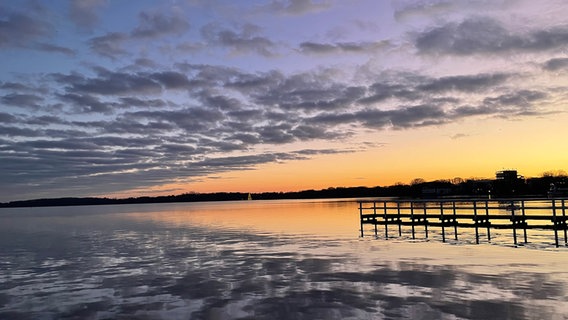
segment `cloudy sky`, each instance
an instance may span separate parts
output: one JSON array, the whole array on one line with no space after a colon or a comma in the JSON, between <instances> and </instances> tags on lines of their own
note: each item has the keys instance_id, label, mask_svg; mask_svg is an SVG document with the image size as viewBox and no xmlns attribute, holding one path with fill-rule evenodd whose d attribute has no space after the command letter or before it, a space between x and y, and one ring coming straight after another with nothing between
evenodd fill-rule
<instances>
[{"instance_id":1,"label":"cloudy sky","mask_svg":"<svg viewBox=\"0 0 568 320\"><path fill-rule=\"evenodd\" d=\"M339 186L365 186L388 185L417 178L429 180L459 177L493 177L495 170L514 168L526 176L537 176L547 170L568 170L568 113L568 1L461 0L399 1L355 0L173 0L165 1L65 0L43 1L8 0L0 2L0 201L67 196L107 196L114 197L222 191L282 191Z\"/></svg>"}]
</instances>

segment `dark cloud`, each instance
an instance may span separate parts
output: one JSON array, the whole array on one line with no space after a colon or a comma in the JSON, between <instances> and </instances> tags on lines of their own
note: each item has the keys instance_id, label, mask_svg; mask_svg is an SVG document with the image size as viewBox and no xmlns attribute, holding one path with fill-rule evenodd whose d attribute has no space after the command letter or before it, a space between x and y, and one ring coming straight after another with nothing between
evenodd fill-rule
<instances>
[{"instance_id":1,"label":"dark cloud","mask_svg":"<svg viewBox=\"0 0 568 320\"><path fill-rule=\"evenodd\" d=\"M378 82L371 85L368 89L370 94L359 99L358 102L362 104L371 104L378 103L384 101L388 99L395 98L405 100L416 100L420 98L421 94L415 91L411 83L404 84L388 81Z\"/></svg>"},{"instance_id":2,"label":"dark cloud","mask_svg":"<svg viewBox=\"0 0 568 320\"><path fill-rule=\"evenodd\" d=\"M417 89L422 91L443 92L452 90L466 92L479 92L496 86L503 83L511 75L494 73L496 74L482 74L459 76L454 76L442 77L428 81L427 83L417 86Z\"/></svg>"},{"instance_id":3,"label":"dark cloud","mask_svg":"<svg viewBox=\"0 0 568 320\"><path fill-rule=\"evenodd\" d=\"M426 105L419 105L417 106L401 107L394 110L386 110L368 109L357 112L351 116L353 120L361 123L365 126L370 128L379 129L391 127L395 129L407 129L409 128L443 124L449 121L449 116L440 106Z\"/></svg>"},{"instance_id":4,"label":"dark cloud","mask_svg":"<svg viewBox=\"0 0 568 320\"><path fill-rule=\"evenodd\" d=\"M456 119L480 115L500 117L501 118L511 118L521 116L538 116L549 113L545 110L541 110L538 105L545 102L549 95L544 92L532 90L510 90L512 91L493 97L486 97L476 106L469 105L456 107L451 111L450 115Z\"/></svg>"},{"instance_id":5,"label":"dark cloud","mask_svg":"<svg viewBox=\"0 0 568 320\"><path fill-rule=\"evenodd\" d=\"M32 94L22 94L10 93L12 94L4 95L0 100L2 104L24 108L38 108L44 99L42 97Z\"/></svg>"},{"instance_id":6,"label":"dark cloud","mask_svg":"<svg viewBox=\"0 0 568 320\"><path fill-rule=\"evenodd\" d=\"M106 4L107 0L69 0L69 16L74 23L78 26L82 28L90 29L94 27L99 20L97 11Z\"/></svg>"},{"instance_id":7,"label":"dark cloud","mask_svg":"<svg viewBox=\"0 0 568 320\"><path fill-rule=\"evenodd\" d=\"M47 43L39 43L34 47L38 50L40 50L46 52L58 53L66 55L70 57L74 57L76 55L75 51L69 48L61 46L59 46Z\"/></svg>"},{"instance_id":8,"label":"dark cloud","mask_svg":"<svg viewBox=\"0 0 568 320\"><path fill-rule=\"evenodd\" d=\"M185 144L166 143L161 145L157 148L158 151L163 152L167 154L182 154L185 156L189 155L198 154L197 150L194 146Z\"/></svg>"},{"instance_id":9,"label":"dark cloud","mask_svg":"<svg viewBox=\"0 0 568 320\"><path fill-rule=\"evenodd\" d=\"M249 24L244 25L239 32L227 29L220 29L218 26L210 24L202 28L201 32L204 38L210 42L230 49L232 53L236 54L249 53L255 53L267 57L271 57L276 55L275 51L276 44L266 37L259 36L260 28L257 26Z\"/></svg>"},{"instance_id":10,"label":"dark cloud","mask_svg":"<svg viewBox=\"0 0 568 320\"><path fill-rule=\"evenodd\" d=\"M157 12L153 13L143 12L139 14L140 24L129 33L121 32L110 32L104 35L89 39L89 47L96 53L100 55L114 60L124 55L128 52L125 47L130 41L155 39L172 35L179 35L185 32L189 29L189 23L184 16L176 15L167 15Z\"/></svg>"},{"instance_id":11,"label":"dark cloud","mask_svg":"<svg viewBox=\"0 0 568 320\"><path fill-rule=\"evenodd\" d=\"M274 72L260 75L243 77L236 82L231 82L229 86L243 91L250 95L255 103L259 105L270 106L277 106L286 110L301 110L305 112L311 113L323 110L327 110L347 107L356 100L364 96L366 89L362 87L347 86L329 78L325 73L320 74L310 73L303 73L285 77L278 73Z\"/></svg>"},{"instance_id":12,"label":"dark cloud","mask_svg":"<svg viewBox=\"0 0 568 320\"><path fill-rule=\"evenodd\" d=\"M187 53L194 53L198 52L206 47L206 45L200 42L181 42L175 46L176 49L182 52Z\"/></svg>"},{"instance_id":13,"label":"dark cloud","mask_svg":"<svg viewBox=\"0 0 568 320\"><path fill-rule=\"evenodd\" d=\"M499 73L449 76L436 78L426 77L413 74L409 74L402 73L394 76L388 76L383 80L372 84L367 90L369 94L358 100L359 103L367 105L385 102L390 99L396 99L404 101L417 101L425 99L442 104L447 103L455 103L460 100L453 97L432 97L433 93L437 94L476 93L480 93L493 90L504 84L510 79L514 78L518 75Z\"/></svg>"},{"instance_id":14,"label":"dark cloud","mask_svg":"<svg viewBox=\"0 0 568 320\"><path fill-rule=\"evenodd\" d=\"M204 105L208 108L217 108L222 110L233 111L241 109L242 104L238 99L216 94L212 94L203 90L199 95L200 99Z\"/></svg>"},{"instance_id":15,"label":"dark cloud","mask_svg":"<svg viewBox=\"0 0 568 320\"><path fill-rule=\"evenodd\" d=\"M490 107L486 105L478 106L465 105L463 106L459 106L453 109L453 114L455 118L461 118L474 116L485 115L490 115L494 114L499 113L499 108Z\"/></svg>"},{"instance_id":16,"label":"dark cloud","mask_svg":"<svg viewBox=\"0 0 568 320\"><path fill-rule=\"evenodd\" d=\"M36 40L45 38L51 35L53 31L53 26L47 22L40 16L35 16L30 14L18 13L13 13L3 14L4 12L0 11L0 48L15 47L28 47Z\"/></svg>"},{"instance_id":17,"label":"dark cloud","mask_svg":"<svg viewBox=\"0 0 568 320\"><path fill-rule=\"evenodd\" d=\"M0 136L9 137L39 137L43 135L43 131L31 129L29 128L23 128L11 126L0 126Z\"/></svg>"},{"instance_id":18,"label":"dark cloud","mask_svg":"<svg viewBox=\"0 0 568 320\"><path fill-rule=\"evenodd\" d=\"M169 134L175 133L179 129L175 124L160 120L140 121L148 119L141 117L137 119L130 119L130 113L127 113L119 117L114 121L110 121L94 125L93 127L104 134L117 135L130 135L149 136L157 138L161 138Z\"/></svg>"},{"instance_id":19,"label":"dark cloud","mask_svg":"<svg viewBox=\"0 0 568 320\"><path fill-rule=\"evenodd\" d=\"M205 132L217 126L217 123L225 118L220 111L214 109L200 108L183 108L185 109L158 111L141 111L124 113L119 120L120 123L127 123L130 121L144 121L148 120L157 121L161 121L167 124L174 124L178 128L192 134L196 134L201 132Z\"/></svg>"},{"instance_id":20,"label":"dark cloud","mask_svg":"<svg viewBox=\"0 0 568 320\"><path fill-rule=\"evenodd\" d=\"M124 44L128 39L128 35L124 33L118 32L112 32L106 34L102 36L95 37L89 40L89 43L91 50L100 55L111 59L115 59L119 56L126 54L128 52L123 48Z\"/></svg>"},{"instance_id":21,"label":"dark cloud","mask_svg":"<svg viewBox=\"0 0 568 320\"><path fill-rule=\"evenodd\" d=\"M97 71L97 77L90 78L86 78L80 75L54 75L58 80L64 84L69 85L68 90L78 93L82 93L106 95L115 95L137 93L135 94L156 93L162 92L162 85L157 81L153 79L149 75L140 73L112 72L105 69L99 68Z\"/></svg>"},{"instance_id":22,"label":"dark cloud","mask_svg":"<svg viewBox=\"0 0 568 320\"><path fill-rule=\"evenodd\" d=\"M139 25L131 32L131 36L135 38L155 38L167 35L181 34L189 29L189 24L183 16L176 15L168 16L162 13L154 12L155 13L144 12L139 13Z\"/></svg>"},{"instance_id":23,"label":"dark cloud","mask_svg":"<svg viewBox=\"0 0 568 320\"><path fill-rule=\"evenodd\" d=\"M481 100L477 106L462 105L455 106L454 99L431 100L433 104L425 104L413 106L398 105L396 109L384 110L377 108L367 108L352 112L344 112L340 110L329 112L322 112L305 120L309 124L318 128L326 127L330 128L347 124L352 125L361 124L368 128L379 129L388 128L401 129L442 124L473 116L494 116L507 118L523 115L541 115L547 113L535 107L537 103L546 101L548 95L543 92L531 90L517 90L494 97L488 97ZM466 91L480 88L478 83L474 81L473 88L469 88L472 84L466 81L467 85L462 89ZM447 85L439 87L435 86L436 90L447 90ZM493 78L481 74L479 78ZM423 98L424 102L432 99ZM432 84L432 80L426 83ZM445 80L440 82L445 83Z\"/></svg>"},{"instance_id":24,"label":"dark cloud","mask_svg":"<svg viewBox=\"0 0 568 320\"><path fill-rule=\"evenodd\" d=\"M390 111L387 112L390 122L394 128L406 128L422 126L437 125L448 122L447 114L440 106L430 105L420 105L418 106L412 106ZM372 124L372 121L367 120L366 124ZM379 121L381 117L379 114Z\"/></svg>"},{"instance_id":25,"label":"dark cloud","mask_svg":"<svg viewBox=\"0 0 568 320\"><path fill-rule=\"evenodd\" d=\"M253 74L249 73L242 73L234 74L228 78L224 84L226 88L235 89L245 93L250 94L256 92L265 92L285 81L286 77L281 72L274 70L268 72L262 73Z\"/></svg>"},{"instance_id":26,"label":"dark cloud","mask_svg":"<svg viewBox=\"0 0 568 320\"><path fill-rule=\"evenodd\" d=\"M136 107L157 108L161 108L166 106L170 104L165 101L160 99L142 99L135 97L121 97L120 100L122 106L126 108L131 107Z\"/></svg>"},{"instance_id":27,"label":"dark cloud","mask_svg":"<svg viewBox=\"0 0 568 320\"><path fill-rule=\"evenodd\" d=\"M98 99L88 94L82 94L68 93L59 96L62 100L70 103L74 105L78 109L80 113L110 113L114 110L110 104L103 103Z\"/></svg>"},{"instance_id":28,"label":"dark cloud","mask_svg":"<svg viewBox=\"0 0 568 320\"><path fill-rule=\"evenodd\" d=\"M387 40L382 42L351 42L335 43L331 44L327 43L307 42L300 43L300 51L304 53L311 54L325 54L348 53L359 53L372 54L376 52L376 50L380 49L388 45Z\"/></svg>"},{"instance_id":29,"label":"dark cloud","mask_svg":"<svg viewBox=\"0 0 568 320\"><path fill-rule=\"evenodd\" d=\"M568 26L563 26L540 30L535 30L524 33L508 31L499 21L488 18L471 18L458 23L450 23L418 34L415 40L415 46L421 54L441 54L462 55L500 53L511 51L532 51L536 52L564 47L568 44Z\"/></svg>"},{"instance_id":30,"label":"dark cloud","mask_svg":"<svg viewBox=\"0 0 568 320\"><path fill-rule=\"evenodd\" d=\"M331 7L331 2L327 0L317 1L319 0L273 0L270 4L264 7L264 9L273 12L292 15L301 15L316 12L327 9Z\"/></svg>"},{"instance_id":31,"label":"dark cloud","mask_svg":"<svg viewBox=\"0 0 568 320\"><path fill-rule=\"evenodd\" d=\"M28 141L21 144L23 145L38 149L57 149L80 150L97 150L97 145L83 141L70 139L68 140L42 140Z\"/></svg>"},{"instance_id":32,"label":"dark cloud","mask_svg":"<svg viewBox=\"0 0 568 320\"><path fill-rule=\"evenodd\" d=\"M136 60L135 58L134 65L137 67L148 68L152 69L156 69L158 68L158 64L152 60L147 58L137 58Z\"/></svg>"},{"instance_id":33,"label":"dark cloud","mask_svg":"<svg viewBox=\"0 0 568 320\"><path fill-rule=\"evenodd\" d=\"M335 131L329 131L324 128L320 127L313 126L301 124L293 128L289 131L295 138L301 141L306 141L320 139L333 139L344 135L340 133Z\"/></svg>"},{"instance_id":34,"label":"dark cloud","mask_svg":"<svg viewBox=\"0 0 568 320\"><path fill-rule=\"evenodd\" d=\"M244 144L251 145L259 144L261 141L258 135L257 134L247 133L237 133L230 136L227 139L239 141Z\"/></svg>"},{"instance_id":35,"label":"dark cloud","mask_svg":"<svg viewBox=\"0 0 568 320\"><path fill-rule=\"evenodd\" d=\"M12 91L34 91L34 89L24 84L15 82L4 82L0 84L0 89Z\"/></svg>"},{"instance_id":36,"label":"dark cloud","mask_svg":"<svg viewBox=\"0 0 568 320\"><path fill-rule=\"evenodd\" d=\"M484 103L488 105L509 106L514 106L520 108L527 108L532 106L534 102L540 101L547 98L547 94L539 91L529 90L520 90L515 92L504 94L494 98L490 97L484 99Z\"/></svg>"},{"instance_id":37,"label":"dark cloud","mask_svg":"<svg viewBox=\"0 0 568 320\"><path fill-rule=\"evenodd\" d=\"M543 67L545 70L552 71L557 71L565 69L568 69L568 58L555 58L549 60L544 63Z\"/></svg>"},{"instance_id":38,"label":"dark cloud","mask_svg":"<svg viewBox=\"0 0 568 320\"><path fill-rule=\"evenodd\" d=\"M118 147L124 150L137 150L146 148L149 146L158 145L165 142L163 140L157 137L153 137L147 136L141 137L131 136L127 138L121 136L111 135L103 135L95 137L90 136L85 139L101 147ZM138 151L134 151L138 154L141 153Z\"/></svg>"},{"instance_id":39,"label":"dark cloud","mask_svg":"<svg viewBox=\"0 0 568 320\"><path fill-rule=\"evenodd\" d=\"M426 15L428 16L445 12L449 9L453 7L458 4L449 1L431 1L426 2L422 2L410 3L399 2L395 3L394 17L399 21L403 21L408 18L414 17L418 17Z\"/></svg>"},{"instance_id":40,"label":"dark cloud","mask_svg":"<svg viewBox=\"0 0 568 320\"><path fill-rule=\"evenodd\" d=\"M285 123L279 123L281 124L276 124L255 128L255 131L257 131L261 137L262 141L269 144L281 144L290 143L296 141L296 139L292 133L292 125Z\"/></svg>"},{"instance_id":41,"label":"dark cloud","mask_svg":"<svg viewBox=\"0 0 568 320\"><path fill-rule=\"evenodd\" d=\"M151 74L151 78L163 85L167 89L181 89L190 87L190 82L186 75L178 72L168 71L164 71L162 72L158 72Z\"/></svg>"},{"instance_id":42,"label":"dark cloud","mask_svg":"<svg viewBox=\"0 0 568 320\"><path fill-rule=\"evenodd\" d=\"M336 154L348 153L352 153L354 151L347 149L343 150L335 149L305 149L297 151L294 153L301 155L307 155L311 156L315 155Z\"/></svg>"},{"instance_id":43,"label":"dark cloud","mask_svg":"<svg viewBox=\"0 0 568 320\"><path fill-rule=\"evenodd\" d=\"M158 12L141 12L139 15L139 24L130 32L109 32L101 36L94 37L89 40L90 49L100 55L114 60L128 53L127 46L138 41L150 40L154 40L168 36L181 35L189 29L189 24L185 17L178 15L168 15Z\"/></svg>"},{"instance_id":44,"label":"dark cloud","mask_svg":"<svg viewBox=\"0 0 568 320\"><path fill-rule=\"evenodd\" d=\"M272 163L280 161L306 159L306 157L292 152L293 153L268 153L252 155L211 158L195 163L196 166L207 167L227 168L228 170L233 169L251 169L257 165L267 163Z\"/></svg>"},{"instance_id":45,"label":"dark cloud","mask_svg":"<svg viewBox=\"0 0 568 320\"><path fill-rule=\"evenodd\" d=\"M58 116L50 115L42 115L38 116L31 116L27 117L24 121L24 123L29 125L46 126L58 124L59 125L64 124L68 124L68 122Z\"/></svg>"},{"instance_id":46,"label":"dark cloud","mask_svg":"<svg viewBox=\"0 0 568 320\"><path fill-rule=\"evenodd\" d=\"M455 134L451 136L450 135L450 139L455 140L466 138L470 136L470 135L462 133L459 133Z\"/></svg>"},{"instance_id":47,"label":"dark cloud","mask_svg":"<svg viewBox=\"0 0 568 320\"><path fill-rule=\"evenodd\" d=\"M11 123L16 122L17 118L13 115L8 113L0 112L0 123Z\"/></svg>"}]
</instances>

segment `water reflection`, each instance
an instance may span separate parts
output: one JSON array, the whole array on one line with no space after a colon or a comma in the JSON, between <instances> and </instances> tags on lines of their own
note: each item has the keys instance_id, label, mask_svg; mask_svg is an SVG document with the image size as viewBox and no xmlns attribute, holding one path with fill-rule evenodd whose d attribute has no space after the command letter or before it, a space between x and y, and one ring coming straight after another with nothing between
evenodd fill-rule
<instances>
[{"instance_id":1,"label":"water reflection","mask_svg":"<svg viewBox=\"0 0 568 320\"><path fill-rule=\"evenodd\" d=\"M196 207L179 205L109 208L87 214L83 224L73 208L59 209L52 220L35 212L21 215L0 214L0 319L9 319L363 319L510 319L563 318L568 312L566 304L568 277L565 266L568 261L565 252L519 249L488 245L448 245L435 242L381 241L357 238L357 213L351 204L333 204L305 202L293 202L254 207L253 211L215 204L209 211L204 204ZM271 212L288 217L269 222L264 221ZM312 237L310 233L324 232L322 237ZM328 209L335 214L323 215Z\"/></svg>"}]
</instances>

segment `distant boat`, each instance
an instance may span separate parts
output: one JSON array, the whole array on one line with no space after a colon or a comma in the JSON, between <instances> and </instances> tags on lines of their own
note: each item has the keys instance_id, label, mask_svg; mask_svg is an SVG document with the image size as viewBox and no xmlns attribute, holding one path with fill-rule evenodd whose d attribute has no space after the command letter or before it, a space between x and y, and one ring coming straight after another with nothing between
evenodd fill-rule
<instances>
[{"instance_id":1,"label":"distant boat","mask_svg":"<svg viewBox=\"0 0 568 320\"><path fill-rule=\"evenodd\" d=\"M568 194L568 188L566 187L557 187L553 182L552 184L551 182L549 191L547 193L548 198L563 197L567 196Z\"/></svg>"},{"instance_id":2,"label":"distant boat","mask_svg":"<svg viewBox=\"0 0 568 320\"><path fill-rule=\"evenodd\" d=\"M248 193L248 199L246 200L252 200L252 198L251 193Z\"/></svg>"}]
</instances>

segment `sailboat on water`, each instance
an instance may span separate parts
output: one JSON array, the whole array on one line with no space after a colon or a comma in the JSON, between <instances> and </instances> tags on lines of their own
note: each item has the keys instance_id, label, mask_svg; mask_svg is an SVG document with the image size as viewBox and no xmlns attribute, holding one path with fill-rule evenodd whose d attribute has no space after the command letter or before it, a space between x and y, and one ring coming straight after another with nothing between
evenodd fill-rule
<instances>
[{"instance_id":1,"label":"sailboat on water","mask_svg":"<svg viewBox=\"0 0 568 320\"><path fill-rule=\"evenodd\" d=\"M252 198L251 193L248 193L248 197L247 200L250 200L248 201L252 200Z\"/></svg>"}]
</instances>

